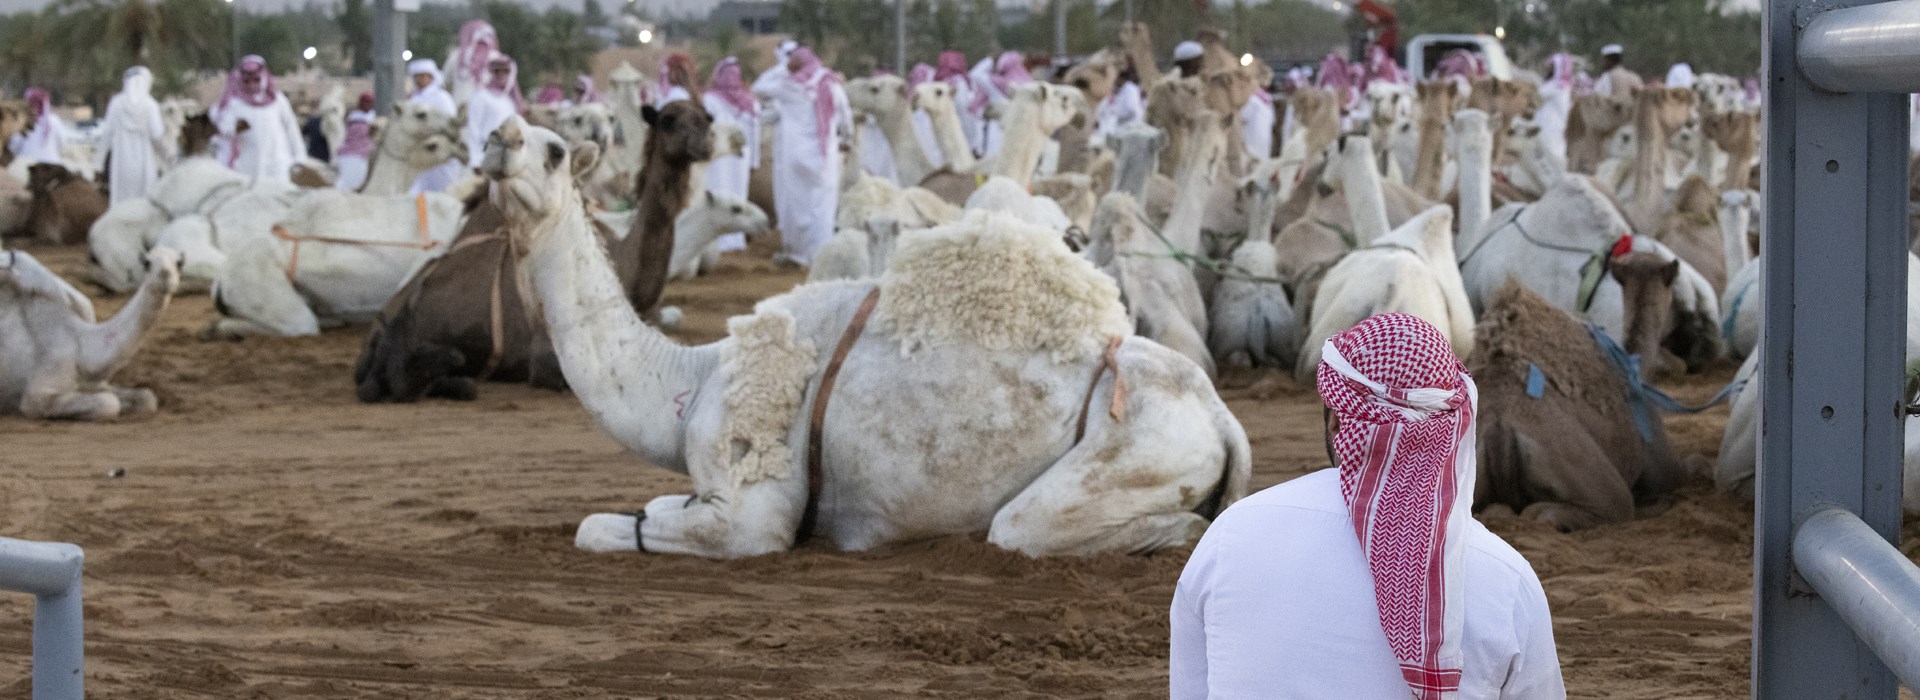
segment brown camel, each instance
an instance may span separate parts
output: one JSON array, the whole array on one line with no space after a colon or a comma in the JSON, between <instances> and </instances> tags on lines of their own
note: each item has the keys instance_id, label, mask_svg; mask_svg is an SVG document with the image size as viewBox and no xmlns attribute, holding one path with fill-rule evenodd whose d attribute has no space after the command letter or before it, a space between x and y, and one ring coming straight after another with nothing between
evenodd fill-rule
<instances>
[{"instance_id":1,"label":"brown camel","mask_svg":"<svg viewBox=\"0 0 1920 700\"><path fill-rule=\"evenodd\" d=\"M1492 131L1493 139L1493 152L1498 160L1504 153L1505 127L1516 117L1523 117L1531 114L1541 105L1538 84L1524 81L1502 80L1488 75L1472 80L1472 88L1466 108L1481 110L1488 113L1495 127Z\"/></svg>"},{"instance_id":2,"label":"brown camel","mask_svg":"<svg viewBox=\"0 0 1920 700\"><path fill-rule=\"evenodd\" d=\"M90 227L105 211L108 205L107 199L96 186L58 165L47 163L37 163L30 166L28 188L32 200L26 229L36 237L49 244L62 245L85 242Z\"/></svg>"},{"instance_id":3,"label":"brown camel","mask_svg":"<svg viewBox=\"0 0 1920 700\"><path fill-rule=\"evenodd\" d=\"M1633 188L1625 211L1630 222L1643 231L1656 230L1667 210L1665 184L1668 165L1668 144L1671 137L1690 117L1697 96L1691 89L1654 87L1640 90L1636 96L1635 125L1636 151L1631 180Z\"/></svg>"},{"instance_id":4,"label":"brown camel","mask_svg":"<svg viewBox=\"0 0 1920 700\"><path fill-rule=\"evenodd\" d=\"M1745 112L1723 112L1708 115L1702 125L1703 134L1728 156L1727 170L1721 186L1722 190L1749 189L1751 167L1757 148L1756 134L1758 123L1758 115Z\"/></svg>"},{"instance_id":5,"label":"brown camel","mask_svg":"<svg viewBox=\"0 0 1920 700\"><path fill-rule=\"evenodd\" d=\"M1655 237L1708 279L1716 291L1726 289L1727 275L1722 232L1718 220L1719 195L1717 191L1698 175L1689 175L1675 193L1673 204Z\"/></svg>"},{"instance_id":6,"label":"brown camel","mask_svg":"<svg viewBox=\"0 0 1920 700\"><path fill-rule=\"evenodd\" d=\"M1479 463L1475 499L1477 509L1509 509L1567 531L1630 520L1638 507L1650 506L1672 492L1684 476L1672 458L1660 414L1653 407L1631 403L1627 378L1606 356L1582 323L1511 280L1492 298L1475 329L1476 351L1467 365L1479 388Z\"/></svg>"},{"instance_id":7,"label":"brown camel","mask_svg":"<svg viewBox=\"0 0 1920 700\"><path fill-rule=\"evenodd\" d=\"M1287 98L1295 116L1296 134L1303 134L1306 140L1304 153L1310 158L1318 157L1339 134L1339 100L1332 91L1318 88L1303 87L1296 90Z\"/></svg>"},{"instance_id":8,"label":"brown camel","mask_svg":"<svg viewBox=\"0 0 1920 700\"><path fill-rule=\"evenodd\" d=\"M1173 177L1179 163L1188 122L1194 113L1205 108L1205 87L1199 78L1180 78L1169 75L1150 85L1145 119L1148 124L1168 134L1168 143L1160 159L1160 174Z\"/></svg>"},{"instance_id":9,"label":"brown camel","mask_svg":"<svg viewBox=\"0 0 1920 700\"><path fill-rule=\"evenodd\" d=\"M1674 318L1672 289L1679 272L1679 260L1667 260L1647 252L1629 252L1611 259L1608 272L1621 285L1625 317L1625 350L1642 358L1641 373L1646 379L1675 370L1674 361L1662 353Z\"/></svg>"},{"instance_id":10,"label":"brown camel","mask_svg":"<svg viewBox=\"0 0 1920 700\"><path fill-rule=\"evenodd\" d=\"M505 220L480 187L462 229L443 255L430 261L396 293L376 319L354 370L358 399L368 403L390 402L409 403L424 397L472 400L476 392L473 380L530 383L541 388L567 389L544 324L535 320L523 300L516 271L519 255L504 230Z\"/></svg>"},{"instance_id":11,"label":"brown camel","mask_svg":"<svg viewBox=\"0 0 1920 700\"><path fill-rule=\"evenodd\" d=\"M11 136L27 131L32 123L26 102L22 100L0 101L0 146L4 146ZM0 148L0 168L11 164L14 155L9 148Z\"/></svg>"},{"instance_id":12,"label":"brown camel","mask_svg":"<svg viewBox=\"0 0 1920 700\"><path fill-rule=\"evenodd\" d=\"M1138 22L1125 22L1121 27L1119 36L1125 55L1132 59L1140 84L1147 86L1155 85L1160 81L1162 74L1158 67L1158 57L1155 53L1150 31L1146 24Z\"/></svg>"},{"instance_id":13,"label":"brown camel","mask_svg":"<svg viewBox=\"0 0 1920 700\"><path fill-rule=\"evenodd\" d=\"M181 129L179 137L180 158L211 155L211 145L218 130L208 115L204 113L188 116Z\"/></svg>"},{"instance_id":14,"label":"brown camel","mask_svg":"<svg viewBox=\"0 0 1920 700\"><path fill-rule=\"evenodd\" d=\"M1603 158L1606 139L1632 119L1634 112L1634 103L1631 97L1624 96L1610 97L1596 94L1576 95L1569 115L1566 136L1568 147L1568 171L1592 175Z\"/></svg>"},{"instance_id":15,"label":"brown camel","mask_svg":"<svg viewBox=\"0 0 1920 700\"><path fill-rule=\"evenodd\" d=\"M1452 117L1458 97L1458 85L1451 80L1421 81L1416 87L1419 101L1416 122L1419 146L1415 161L1415 167L1410 184L1415 192L1431 201L1441 197L1441 184L1445 161L1445 130Z\"/></svg>"},{"instance_id":16,"label":"brown camel","mask_svg":"<svg viewBox=\"0 0 1920 700\"><path fill-rule=\"evenodd\" d=\"M637 178L635 211L628 235L613 246L612 257L623 288L635 311L651 319L665 286L673 246L674 220L688 205L692 190L690 173L692 164L712 158L711 116L696 102L681 100L659 109L643 107L642 116L651 128L643 150L643 164Z\"/></svg>"}]
</instances>

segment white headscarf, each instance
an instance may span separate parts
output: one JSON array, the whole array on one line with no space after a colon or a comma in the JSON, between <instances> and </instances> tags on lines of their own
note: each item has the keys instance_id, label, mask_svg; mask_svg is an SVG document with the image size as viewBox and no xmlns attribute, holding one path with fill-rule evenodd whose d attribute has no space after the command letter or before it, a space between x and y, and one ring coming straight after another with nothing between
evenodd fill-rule
<instances>
[{"instance_id":1,"label":"white headscarf","mask_svg":"<svg viewBox=\"0 0 1920 700\"><path fill-rule=\"evenodd\" d=\"M1681 62L1673 65L1668 72L1666 79L1666 86L1670 88L1692 88L1695 83L1695 73L1689 63Z\"/></svg>"}]
</instances>

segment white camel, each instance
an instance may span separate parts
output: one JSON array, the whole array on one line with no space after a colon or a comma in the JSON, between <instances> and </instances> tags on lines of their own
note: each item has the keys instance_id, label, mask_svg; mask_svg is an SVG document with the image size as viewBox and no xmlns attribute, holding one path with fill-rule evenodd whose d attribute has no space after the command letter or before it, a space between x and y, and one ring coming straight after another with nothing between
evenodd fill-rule
<instances>
[{"instance_id":1,"label":"white camel","mask_svg":"<svg viewBox=\"0 0 1920 700\"><path fill-rule=\"evenodd\" d=\"M675 219L673 250L668 272L669 280L692 280L700 271L704 254L721 235L731 232L742 232L750 236L757 236L770 230L770 219L761 208L742 198L703 191Z\"/></svg>"},{"instance_id":2,"label":"white camel","mask_svg":"<svg viewBox=\"0 0 1920 700\"><path fill-rule=\"evenodd\" d=\"M993 157L989 172L993 175L1009 178L1023 186L1030 184L1050 143L1052 134L1086 112L1085 98L1077 89L1042 83L1031 83L1016 88L1000 121L1004 141L1000 149Z\"/></svg>"},{"instance_id":3,"label":"white camel","mask_svg":"<svg viewBox=\"0 0 1920 700\"><path fill-rule=\"evenodd\" d=\"M420 104L399 102L394 105L376 140L376 149L370 160L367 179L358 192L382 195L407 193L421 174L438 167L450 160L466 162L469 156L464 139L460 135L464 119Z\"/></svg>"},{"instance_id":4,"label":"white camel","mask_svg":"<svg viewBox=\"0 0 1920 700\"><path fill-rule=\"evenodd\" d=\"M604 103L585 103L567 107L557 114L554 130L570 144L594 143L604 153L612 153L616 132L614 111ZM612 158L598 161L594 171L584 178L582 188L592 200L604 207L610 207L622 199L632 195L632 181L621 180ZM691 181L697 184L705 183L703 177Z\"/></svg>"},{"instance_id":5,"label":"white camel","mask_svg":"<svg viewBox=\"0 0 1920 700\"><path fill-rule=\"evenodd\" d=\"M977 170L978 164L965 135L954 99L952 86L944 82L932 81L916 87L910 102L910 107L927 115L933 135L945 168L957 173L970 174Z\"/></svg>"},{"instance_id":6,"label":"white camel","mask_svg":"<svg viewBox=\"0 0 1920 700\"><path fill-rule=\"evenodd\" d=\"M1192 272L1180 261L1169 255L1165 241L1150 230L1134 199L1124 193L1110 193L1101 199L1090 233L1090 260L1115 278L1135 333L1184 355L1204 369L1210 378L1216 375L1216 366L1207 344L1209 326L1205 298Z\"/></svg>"},{"instance_id":7,"label":"white camel","mask_svg":"<svg viewBox=\"0 0 1920 700\"><path fill-rule=\"evenodd\" d=\"M1165 132L1142 123L1136 123L1122 128L1106 136L1108 149L1115 153L1115 172L1111 191L1126 193L1137 201L1145 201L1152 176L1159 172L1159 157L1168 145L1168 138Z\"/></svg>"},{"instance_id":8,"label":"white camel","mask_svg":"<svg viewBox=\"0 0 1920 700\"><path fill-rule=\"evenodd\" d=\"M901 230L900 222L883 214L870 218L867 226L839 229L831 240L820 249L808 271L808 282L867 279L884 274Z\"/></svg>"},{"instance_id":9,"label":"white camel","mask_svg":"<svg viewBox=\"0 0 1920 700\"><path fill-rule=\"evenodd\" d=\"M1213 290L1209 312L1208 345L1217 361L1229 365L1291 367L1296 358L1295 313L1284 286L1279 281L1279 253L1272 240L1281 184L1276 173L1248 177L1240 186L1251 214L1247 238L1232 252L1227 270Z\"/></svg>"},{"instance_id":10,"label":"white camel","mask_svg":"<svg viewBox=\"0 0 1920 700\"><path fill-rule=\"evenodd\" d=\"M108 382L130 361L163 312L178 283L178 253L160 247L147 255L150 265L139 291L111 320L97 323L92 302L30 255L19 251L0 251L0 414L17 412L30 418L98 420L149 413L157 409L158 401L149 389L116 387Z\"/></svg>"},{"instance_id":11,"label":"white camel","mask_svg":"<svg viewBox=\"0 0 1920 700\"><path fill-rule=\"evenodd\" d=\"M986 530L988 542L1032 555L1151 550L1193 542L1213 513L1245 494L1250 462L1245 434L1198 367L1154 343L1130 336L1113 282L1067 251L1052 231L986 212L903 240L887 275L878 281L812 284L761 302L753 314L731 320L728 339L698 347L682 346L643 323L628 307L606 255L590 229L571 177L593 165L591 146L569 155L559 137L515 118L491 138L483 167L524 251L521 272L544 314L567 381L603 430L650 463L692 476L693 494L656 497L637 514L589 515L576 530L575 546L592 551L643 551L731 558L783 551L809 528L841 549L858 550L900 540ZM1104 365L1116 368L1098 381L1089 400L1088 384ZM1077 435L1083 405L1090 405L1083 435ZM832 397L816 388L834 378ZM807 408L820 415L816 433Z\"/></svg>"},{"instance_id":12,"label":"white camel","mask_svg":"<svg viewBox=\"0 0 1920 700\"><path fill-rule=\"evenodd\" d=\"M900 184L909 186L917 185L936 169L928 155L922 148L914 127L913 106L904 80L897 76L881 75L847 81L846 90L849 106L858 114L871 116L886 139Z\"/></svg>"},{"instance_id":13,"label":"white camel","mask_svg":"<svg viewBox=\"0 0 1920 700\"><path fill-rule=\"evenodd\" d=\"M375 196L328 190L310 192L294 202L283 217L268 227L268 233L220 243L228 257L215 282L213 294L221 314L210 330L222 335L315 335L326 324L369 321L422 263L443 252L463 224L463 200L442 192L411 196Z\"/></svg>"},{"instance_id":14,"label":"white camel","mask_svg":"<svg viewBox=\"0 0 1920 700\"><path fill-rule=\"evenodd\" d=\"M649 128L643 114L644 99L641 81L646 77L629 63L624 61L608 75L611 87L608 97L614 120L614 135L611 147L605 154L618 182L633 182L643 162L643 149Z\"/></svg>"},{"instance_id":15,"label":"white camel","mask_svg":"<svg viewBox=\"0 0 1920 700\"><path fill-rule=\"evenodd\" d=\"M1437 205L1380 239L1346 255L1327 272L1315 298L1309 318L1310 329L1302 344L1295 371L1296 380L1310 381L1318 367L1324 342L1330 337L1377 313L1400 312L1419 317L1445 332L1457 355L1470 355L1474 346L1473 331L1474 317L1454 261L1451 209Z\"/></svg>"}]
</instances>

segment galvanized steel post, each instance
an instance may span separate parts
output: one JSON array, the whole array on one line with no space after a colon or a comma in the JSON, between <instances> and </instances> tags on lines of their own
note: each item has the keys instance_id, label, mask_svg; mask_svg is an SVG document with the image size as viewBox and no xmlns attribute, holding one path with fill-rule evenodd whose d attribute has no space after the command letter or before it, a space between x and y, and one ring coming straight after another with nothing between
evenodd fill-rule
<instances>
[{"instance_id":1,"label":"galvanized steel post","mask_svg":"<svg viewBox=\"0 0 1920 700\"><path fill-rule=\"evenodd\" d=\"M81 598L81 573L84 556L80 548L72 544L32 542L0 537L0 589L27 593L36 596L33 642L32 700L80 700L84 695L84 677L83 612Z\"/></svg>"},{"instance_id":2,"label":"galvanized steel post","mask_svg":"<svg viewBox=\"0 0 1920 700\"><path fill-rule=\"evenodd\" d=\"M1900 521L1906 250L1907 97L1861 71L1873 41L1840 39L1878 35L1881 30L1853 26L1877 15L1842 8L1866 4L1854 1L1769 0L1763 22L1765 106L1763 279L1766 297L1760 461L1756 484L1753 680L1755 698L1894 698L1896 677L1793 568L1792 543L1796 527L1816 513L1835 508L1854 513L1883 540L1897 539ZM1882 92L1837 93L1821 89L1821 85ZM1833 17L1824 24L1815 15L1829 9Z\"/></svg>"}]
</instances>

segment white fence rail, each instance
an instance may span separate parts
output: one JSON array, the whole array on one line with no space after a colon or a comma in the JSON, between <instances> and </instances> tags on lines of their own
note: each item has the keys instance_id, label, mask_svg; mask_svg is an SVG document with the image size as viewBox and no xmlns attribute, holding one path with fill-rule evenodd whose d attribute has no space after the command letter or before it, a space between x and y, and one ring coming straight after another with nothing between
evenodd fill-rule
<instances>
[{"instance_id":1,"label":"white fence rail","mask_svg":"<svg viewBox=\"0 0 1920 700\"><path fill-rule=\"evenodd\" d=\"M84 696L81 573L84 556L80 547L71 544L32 542L0 537L0 589L30 594L36 597L33 639L32 700L79 700Z\"/></svg>"}]
</instances>

